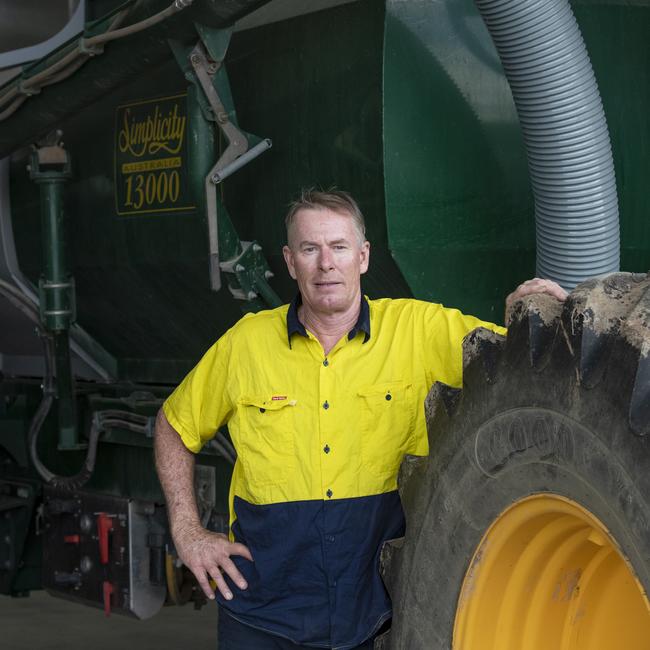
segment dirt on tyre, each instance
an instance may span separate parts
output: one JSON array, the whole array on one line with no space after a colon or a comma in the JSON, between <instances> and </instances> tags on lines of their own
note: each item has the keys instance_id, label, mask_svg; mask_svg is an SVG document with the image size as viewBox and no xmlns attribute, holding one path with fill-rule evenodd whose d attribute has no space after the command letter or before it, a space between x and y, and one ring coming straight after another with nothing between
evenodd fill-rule
<instances>
[{"instance_id":1,"label":"dirt on tyre","mask_svg":"<svg viewBox=\"0 0 650 650\"><path fill-rule=\"evenodd\" d=\"M650 646L650 611L646 594L650 587L650 274L618 274L580 284L563 305L548 296L536 296L515 305L506 339L482 329L471 333L464 342L464 386L461 392L438 383L433 386L426 403L430 451L429 458L406 458L400 472L400 489L407 520L406 537L386 544L382 553L382 571L394 605L393 630L377 642L375 647L402 650L647 650Z\"/></svg>"}]
</instances>

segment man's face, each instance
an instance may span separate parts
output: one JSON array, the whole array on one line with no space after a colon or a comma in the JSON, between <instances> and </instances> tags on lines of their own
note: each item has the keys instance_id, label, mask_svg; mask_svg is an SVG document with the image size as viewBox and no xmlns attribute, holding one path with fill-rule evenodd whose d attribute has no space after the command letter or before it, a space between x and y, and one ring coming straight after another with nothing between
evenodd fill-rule
<instances>
[{"instance_id":1,"label":"man's face","mask_svg":"<svg viewBox=\"0 0 650 650\"><path fill-rule=\"evenodd\" d=\"M369 260L369 242L359 242L359 234L350 215L337 213L326 208L318 209L303 209L298 212L288 234L288 245L282 249L291 277L296 280L305 306L318 313L329 315L349 310L360 298L360 275L367 271Z\"/></svg>"}]
</instances>

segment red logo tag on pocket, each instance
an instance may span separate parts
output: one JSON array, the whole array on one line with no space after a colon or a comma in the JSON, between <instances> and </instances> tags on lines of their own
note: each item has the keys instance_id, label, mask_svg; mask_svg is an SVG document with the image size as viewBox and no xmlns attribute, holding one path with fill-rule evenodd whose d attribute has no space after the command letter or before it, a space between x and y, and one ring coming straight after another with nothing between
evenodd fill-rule
<instances>
[{"instance_id":1,"label":"red logo tag on pocket","mask_svg":"<svg viewBox=\"0 0 650 650\"><path fill-rule=\"evenodd\" d=\"M286 400L287 398L287 396L277 395L276 396L272 396L272 401L279 401Z\"/></svg>"}]
</instances>

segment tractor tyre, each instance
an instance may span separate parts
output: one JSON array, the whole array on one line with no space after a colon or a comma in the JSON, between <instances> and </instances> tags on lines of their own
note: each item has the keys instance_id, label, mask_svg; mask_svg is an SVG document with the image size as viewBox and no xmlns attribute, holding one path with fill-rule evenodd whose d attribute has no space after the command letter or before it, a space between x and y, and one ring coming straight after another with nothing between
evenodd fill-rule
<instances>
[{"instance_id":1,"label":"tractor tyre","mask_svg":"<svg viewBox=\"0 0 650 650\"><path fill-rule=\"evenodd\" d=\"M406 517L406 537L386 543L382 552L382 572L394 606L393 628L375 647L402 650L649 650L650 638L650 456L650 275L620 273L580 284L563 304L542 294L515 304L506 339L481 328L465 338L463 391L435 383L426 402L430 455L426 458L406 457L400 472L399 486Z\"/></svg>"}]
</instances>

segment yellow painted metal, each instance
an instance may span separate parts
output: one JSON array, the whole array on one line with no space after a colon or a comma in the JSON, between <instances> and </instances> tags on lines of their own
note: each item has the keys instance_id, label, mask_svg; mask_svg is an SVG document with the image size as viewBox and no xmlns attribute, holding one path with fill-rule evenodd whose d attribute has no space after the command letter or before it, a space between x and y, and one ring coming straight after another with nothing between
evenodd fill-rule
<instances>
[{"instance_id":1,"label":"yellow painted metal","mask_svg":"<svg viewBox=\"0 0 650 650\"><path fill-rule=\"evenodd\" d=\"M539 494L521 499L499 515L487 531L477 549L466 573L458 602L453 637L453 650L650 650L650 603L631 566L604 525L591 513L574 501L557 495Z\"/></svg>"}]
</instances>

